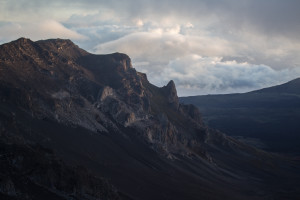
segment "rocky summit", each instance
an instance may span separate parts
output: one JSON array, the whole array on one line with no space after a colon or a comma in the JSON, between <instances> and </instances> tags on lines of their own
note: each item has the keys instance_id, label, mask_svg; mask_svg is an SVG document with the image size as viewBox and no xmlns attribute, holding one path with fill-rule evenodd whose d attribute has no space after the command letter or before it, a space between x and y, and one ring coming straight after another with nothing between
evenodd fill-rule
<instances>
[{"instance_id":1,"label":"rocky summit","mask_svg":"<svg viewBox=\"0 0 300 200\"><path fill-rule=\"evenodd\" d=\"M178 98L174 82L170 81L166 86L159 88L149 82L146 75L137 71L133 68L130 57L119 52L107 55L94 55L81 49L69 40L53 39L34 42L24 37L0 46L0 119L1 151L0 194L8 199L46 199L41 196L53 195L53 199L204 199L266 199L295 198L299 197L299 166L296 160L262 151L247 145L206 126L202 121L200 112L195 106L180 104ZM37 157L35 165L30 161L31 157ZM20 177L24 177L20 183Z\"/></svg>"}]
</instances>

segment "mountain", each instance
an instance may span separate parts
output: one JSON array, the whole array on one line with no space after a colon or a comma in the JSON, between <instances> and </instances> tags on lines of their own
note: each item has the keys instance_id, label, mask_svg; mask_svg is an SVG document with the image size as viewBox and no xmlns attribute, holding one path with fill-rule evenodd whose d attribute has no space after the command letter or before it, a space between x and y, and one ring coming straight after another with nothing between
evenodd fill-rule
<instances>
[{"instance_id":1,"label":"mountain","mask_svg":"<svg viewBox=\"0 0 300 200\"><path fill-rule=\"evenodd\" d=\"M217 95L209 95L189 97L184 97L180 98L181 102L194 104L199 108L203 116L204 121L210 126L218 129L227 134L256 145L266 150L271 151L296 155L300 155L300 123L300 77L287 83L280 85L246 93L239 94Z\"/></svg>"},{"instance_id":2,"label":"mountain","mask_svg":"<svg viewBox=\"0 0 300 200\"><path fill-rule=\"evenodd\" d=\"M107 55L94 55L81 49L69 40L53 39L34 42L28 39L22 38L0 46L0 148L1 152L0 194L8 199L38 199L51 195L50 199L212 199L297 199L299 195L299 161L291 158L265 152L241 142L205 125L202 120L199 110L194 106L179 103L174 82L170 81L166 86L160 88L153 85L147 80L146 74L138 72L134 69L128 56L119 52Z\"/></svg>"},{"instance_id":3,"label":"mountain","mask_svg":"<svg viewBox=\"0 0 300 200\"><path fill-rule=\"evenodd\" d=\"M298 78L284 84L271 87L251 92L252 93L267 93L278 94L282 94L299 95L300 93L300 78Z\"/></svg>"}]
</instances>

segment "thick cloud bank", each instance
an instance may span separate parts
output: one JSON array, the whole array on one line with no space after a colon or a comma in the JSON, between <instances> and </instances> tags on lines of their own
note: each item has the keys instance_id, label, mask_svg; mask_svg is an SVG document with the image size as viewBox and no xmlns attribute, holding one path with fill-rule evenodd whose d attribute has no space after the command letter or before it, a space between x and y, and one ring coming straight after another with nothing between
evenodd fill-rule
<instances>
[{"instance_id":1,"label":"thick cloud bank","mask_svg":"<svg viewBox=\"0 0 300 200\"><path fill-rule=\"evenodd\" d=\"M202 94L221 94L228 93L243 92L261 88L285 82L286 80L290 80L298 77L299 71L287 69L279 70L275 70L268 66L264 65L255 65L247 63L238 63L235 61L222 61L222 57L202 57L198 55L189 55L179 59L172 60L164 69L162 73L153 75L153 81L158 83L163 80L165 82L169 79L173 79L177 85L179 93L183 96Z\"/></svg>"},{"instance_id":2,"label":"thick cloud bank","mask_svg":"<svg viewBox=\"0 0 300 200\"><path fill-rule=\"evenodd\" d=\"M235 58L230 55L237 55L237 50L244 48L238 46L239 44L229 42L221 38L208 36L204 33L197 36L188 36L180 34L180 30L175 27L166 30L160 29L155 29L150 32L145 32L133 33L112 41L98 45L94 50L98 53L107 53L116 51L125 52L132 56L134 67L143 72L147 73L151 82L162 87L171 79L175 81L178 89L178 93L182 96L202 94L232 93L237 92L243 92L262 88L286 82L300 76L300 72L299 68L283 68L275 69L265 64L255 64L245 61L239 61L240 57ZM274 59L278 53L274 52ZM263 49L257 49L258 52Z\"/></svg>"},{"instance_id":3,"label":"thick cloud bank","mask_svg":"<svg viewBox=\"0 0 300 200\"><path fill-rule=\"evenodd\" d=\"M243 0L239 1L233 0L152 0L126 0L122 1L112 0L74 0L70 2L59 0L46 1L42 0L0 0L0 44L21 37L26 37L36 40L50 38L69 38L86 50L96 53L124 52L132 58L135 67L139 70L147 73L149 78L153 83L161 86L167 83L170 79L174 79L180 95L237 92L243 92L285 82L300 76L300 40L299 36L300 28L300 0Z\"/></svg>"}]
</instances>

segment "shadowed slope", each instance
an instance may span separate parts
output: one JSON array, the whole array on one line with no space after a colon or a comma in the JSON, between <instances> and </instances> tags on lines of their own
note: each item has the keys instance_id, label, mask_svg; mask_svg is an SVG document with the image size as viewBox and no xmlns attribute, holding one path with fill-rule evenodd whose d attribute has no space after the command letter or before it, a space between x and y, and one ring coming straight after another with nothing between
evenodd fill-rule
<instances>
[{"instance_id":1,"label":"shadowed slope","mask_svg":"<svg viewBox=\"0 0 300 200\"><path fill-rule=\"evenodd\" d=\"M214 95L210 95L190 97L183 97L179 99L182 102L195 104L201 111L204 119L208 124L210 126L218 129L229 135L236 136L242 136L239 138L259 146L267 150L298 155L300 154L300 133L299 135L300 127L299 121L300 119L300 79L296 79L287 83L280 85L251 92L242 94Z\"/></svg>"}]
</instances>

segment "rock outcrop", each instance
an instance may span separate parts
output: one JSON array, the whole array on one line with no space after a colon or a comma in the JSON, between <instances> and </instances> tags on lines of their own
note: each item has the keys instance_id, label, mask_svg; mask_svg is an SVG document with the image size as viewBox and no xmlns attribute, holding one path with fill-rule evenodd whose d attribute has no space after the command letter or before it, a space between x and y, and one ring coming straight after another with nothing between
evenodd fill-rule
<instances>
[{"instance_id":1,"label":"rock outcrop","mask_svg":"<svg viewBox=\"0 0 300 200\"><path fill-rule=\"evenodd\" d=\"M178 99L177 92L174 81L172 79L167 85L162 88L164 90L166 97L167 95L168 101L170 104L171 105L176 109L178 109L179 105L179 101Z\"/></svg>"},{"instance_id":2,"label":"rock outcrop","mask_svg":"<svg viewBox=\"0 0 300 200\"><path fill-rule=\"evenodd\" d=\"M161 88L152 85L147 79L146 75L138 72L133 68L129 57L121 53L115 53L108 55L93 55L81 49L69 40L62 40L58 39L33 42L28 39L22 38L16 41L2 45L0 49L0 65L1 69L0 82L2 101L9 101L15 103L39 119L51 119L75 127L84 127L94 132L103 133L118 132L122 135L125 128L130 128L155 150L173 159L177 154L199 156L206 159L210 156L203 144L209 136L210 132L202 122L200 114L196 107L189 105L180 105L174 81L170 81L167 85ZM226 136L222 139L227 141Z\"/></svg>"},{"instance_id":3,"label":"rock outcrop","mask_svg":"<svg viewBox=\"0 0 300 200\"><path fill-rule=\"evenodd\" d=\"M0 134L8 138L15 137L30 149L36 144L52 148L69 164L80 163L99 175L110 177L117 188L121 188L121 192L115 193L113 188L98 179L88 178L89 174L75 171L52 159L37 160L36 165L47 162L45 166L35 168L26 162L28 166L19 161L19 153L15 158L22 168L31 170L31 174L24 177L35 187L45 187L61 197L65 195L75 195L74 199L83 199L90 195L90 199L103 197L102 190L98 185L104 184L105 191L109 192L107 199L117 199L119 194L126 199L197 199L227 199L243 199L250 193L257 192L252 196L259 197L264 192L269 196L269 191L260 191L261 182L254 182L276 174L272 156L235 140L207 126L202 122L199 110L195 106L179 104L176 88L173 80L161 88L152 85L145 74L136 71L132 66L130 58L126 54L116 53L105 55L93 55L81 49L69 40L54 39L34 42L28 39L22 38L0 46ZM9 196L18 195L19 187L15 176L4 175L0 182L0 193ZM271 171L269 176L264 176L261 171ZM242 182L250 176L255 181ZM35 157L39 152L25 155ZM19 167L8 163L8 167ZM243 187L242 191L235 186ZM17 176L22 173L17 171ZM74 176L78 177L75 181Z\"/></svg>"}]
</instances>

